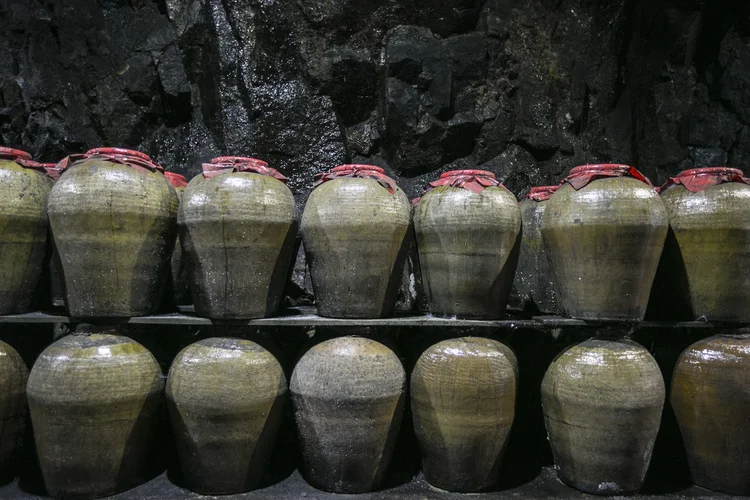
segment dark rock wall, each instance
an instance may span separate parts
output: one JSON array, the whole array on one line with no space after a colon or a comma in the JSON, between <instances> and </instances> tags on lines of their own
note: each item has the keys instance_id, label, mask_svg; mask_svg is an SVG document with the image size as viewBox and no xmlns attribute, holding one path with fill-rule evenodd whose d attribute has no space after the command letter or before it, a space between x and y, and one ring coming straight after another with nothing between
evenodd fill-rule
<instances>
[{"instance_id":1,"label":"dark rock wall","mask_svg":"<svg viewBox=\"0 0 750 500\"><path fill-rule=\"evenodd\" d=\"M115 145L143 149L171 170L197 175L201 162L219 154L254 155L264 159L291 178L290 185L303 199L314 172L345 162L371 162L385 167L415 197L424 183L447 169L479 167L492 170L518 195L532 185L556 182L572 165L593 161L633 162L658 184L680 169L721 163L746 169L750 153L750 2L653 0L0 0L0 143L25 149L46 162L98 145Z\"/></svg>"}]
</instances>

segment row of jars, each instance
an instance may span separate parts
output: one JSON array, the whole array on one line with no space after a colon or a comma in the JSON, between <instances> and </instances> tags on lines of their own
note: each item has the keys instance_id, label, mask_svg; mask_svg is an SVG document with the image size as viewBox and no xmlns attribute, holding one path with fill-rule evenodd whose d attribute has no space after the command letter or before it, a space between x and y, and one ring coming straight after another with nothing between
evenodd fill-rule
<instances>
[{"instance_id":1,"label":"row of jars","mask_svg":"<svg viewBox=\"0 0 750 500\"><path fill-rule=\"evenodd\" d=\"M203 172L189 183L181 176L167 172L141 152L105 147L67 158L51 169L60 179L54 184L36 171L44 171L22 151L0 149L0 171L5 178L3 197L5 206L0 257L0 313L28 311L43 264L48 217L70 315L81 318L134 316L154 313L159 308L172 256L172 286L182 297L189 282L197 314L214 319L242 319L268 316L278 311L294 254L295 237L299 225L310 268L319 315L358 318L389 316L393 311L409 241L407 234L413 219L423 289L429 313L470 318L497 318L503 316L521 255L515 295L546 312L566 314L574 318L633 322L643 319L658 268L657 295L671 311L686 305L693 319L733 322L750 321L750 223L744 215L750 207L750 187L738 169L714 168L684 171L658 191L636 169L622 165L588 165L574 168L559 187L535 188L522 204L488 172L472 170L450 171L429 184L423 196L411 205L402 190L377 166L345 165L317 175L299 224L294 200L282 174L253 158L221 157L203 165ZM178 225L180 244L172 255ZM188 277L181 270L183 259L187 264Z\"/></svg>"},{"instance_id":2,"label":"row of jars","mask_svg":"<svg viewBox=\"0 0 750 500\"><path fill-rule=\"evenodd\" d=\"M340 493L366 492L379 488L392 456L406 400L410 396L414 430L421 450L424 478L434 486L450 491L473 492L489 489L501 478L503 452L515 417L519 367L512 349L497 341L473 336L441 341L427 348L416 362L409 381L399 357L383 343L362 337L341 337L319 343L307 351L294 368L289 384L276 357L249 339L211 338L189 345L175 357L166 380L152 354L140 344L115 332L81 329L45 349L29 372L15 349L0 341L0 417L3 423L0 468L7 469L24 424L27 397L37 452L48 494L58 498L95 498L133 487L144 480L163 397L167 404L180 464L187 488L205 494L237 493L257 488L273 447L289 392L302 451L302 473L308 482L319 489ZM592 339L565 349L550 365L540 387L548 436L559 478L570 486L590 493L615 495L638 492L649 465L665 399L665 385L656 362L642 345L628 340ZM744 428L750 404L745 366L750 360L750 335L736 333L703 339L683 351L672 377L671 402L681 428L693 480L697 485L734 494L750 494L750 440Z\"/></svg>"}]
</instances>

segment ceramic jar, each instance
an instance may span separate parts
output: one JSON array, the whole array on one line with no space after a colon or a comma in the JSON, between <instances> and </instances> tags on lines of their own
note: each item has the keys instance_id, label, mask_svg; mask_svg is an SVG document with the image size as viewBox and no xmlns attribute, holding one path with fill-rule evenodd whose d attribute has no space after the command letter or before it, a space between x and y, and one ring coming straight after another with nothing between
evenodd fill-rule
<instances>
[{"instance_id":1,"label":"ceramic jar","mask_svg":"<svg viewBox=\"0 0 750 500\"><path fill-rule=\"evenodd\" d=\"M667 278L672 286L668 293L679 293L682 283L687 296L683 298L687 305L683 308L692 312L692 317L679 319L705 319L716 322L750 322L750 203L750 182L744 179L741 170L719 167L687 170L670 179L661 190L661 196L668 214L671 231L674 236L665 250L665 259L669 258L672 262L662 263L670 266L673 271Z\"/></svg>"},{"instance_id":2,"label":"ceramic jar","mask_svg":"<svg viewBox=\"0 0 750 500\"><path fill-rule=\"evenodd\" d=\"M592 339L568 348L555 359L545 374L542 384L542 402L547 432L559 478L568 485L588 493L607 495L622 495L636 493L641 487L649 465L660 422L665 396L664 382L657 363L645 348L629 340Z\"/></svg>"},{"instance_id":3,"label":"ceramic jar","mask_svg":"<svg viewBox=\"0 0 750 500\"><path fill-rule=\"evenodd\" d=\"M66 305L71 316L80 318L140 316L156 312L160 305L176 235L177 195L163 174L163 169L143 153L117 148L101 148L91 150L73 161L53 187L49 199L49 218L55 243L61 262L65 287Z\"/></svg>"},{"instance_id":4,"label":"ceramic jar","mask_svg":"<svg viewBox=\"0 0 750 500\"><path fill-rule=\"evenodd\" d=\"M246 340L226 338L210 338L190 345L180 352L171 365L166 388L166 397L177 444L179 458L185 482L190 490L209 495L240 493L257 487L273 447L282 416L282 408L287 395L287 382L281 366L274 356L256 343Z\"/></svg>"},{"instance_id":5,"label":"ceramic jar","mask_svg":"<svg viewBox=\"0 0 750 500\"><path fill-rule=\"evenodd\" d=\"M7 480L11 478L11 468L14 457L14 452L20 448L23 437L27 412L26 388L29 372L23 360L17 351L7 343L0 341L0 423L0 479Z\"/></svg>"},{"instance_id":6,"label":"ceramic jar","mask_svg":"<svg viewBox=\"0 0 750 500\"><path fill-rule=\"evenodd\" d=\"M373 318L390 316L394 309L406 254L405 236L409 227L411 210L409 201L401 189L378 167L366 165L343 165L316 176L315 186L308 199L301 221L301 231L312 280L318 312L321 316L347 318Z\"/></svg>"},{"instance_id":7,"label":"ceramic jar","mask_svg":"<svg viewBox=\"0 0 750 500\"><path fill-rule=\"evenodd\" d=\"M45 349L32 368L27 389L29 405L37 452L48 494L55 498L88 499L110 495L137 485L145 479L150 460L149 453L153 438L164 385L160 367L149 351L132 339L110 333L78 333L64 337Z\"/></svg>"},{"instance_id":8,"label":"ceramic jar","mask_svg":"<svg viewBox=\"0 0 750 500\"><path fill-rule=\"evenodd\" d=\"M668 228L667 214L659 197L648 180L632 167L621 165L584 165L571 170L570 174L548 201L542 219L542 237L548 252L562 306L566 314L573 318L588 320L637 322L643 319Z\"/></svg>"},{"instance_id":9,"label":"ceramic jar","mask_svg":"<svg viewBox=\"0 0 750 500\"><path fill-rule=\"evenodd\" d=\"M519 204L523 229L520 247L518 266L511 294L513 305L518 308L528 312L537 312L556 315L563 312L559 302L557 291L547 252L543 243L541 231L542 218L549 199L559 186L540 186L531 188L530 192Z\"/></svg>"},{"instance_id":10,"label":"ceramic jar","mask_svg":"<svg viewBox=\"0 0 750 500\"><path fill-rule=\"evenodd\" d=\"M425 478L431 484L447 491L478 492L497 483L502 454L514 419L518 372L516 357L508 347L496 341L482 338L467 337L442 341L430 347L419 357L411 376L411 405L415 431L422 453L422 468Z\"/></svg>"},{"instance_id":11,"label":"ceramic jar","mask_svg":"<svg viewBox=\"0 0 750 500\"><path fill-rule=\"evenodd\" d=\"M399 431L405 397L406 376L399 358L387 347L376 341L358 337L341 337L323 342L313 347L300 359L292 375L290 387L303 458L302 471L306 480L316 488L335 493L355 493L371 491L378 488L388 467Z\"/></svg>"},{"instance_id":12,"label":"ceramic jar","mask_svg":"<svg viewBox=\"0 0 750 500\"><path fill-rule=\"evenodd\" d=\"M491 172L476 170L457 170L444 173L438 180L430 183L427 190L414 208L414 226L419 254L422 281L429 312L439 315L476 319L494 319L504 316L517 263L521 229L521 217L515 196L496 180Z\"/></svg>"},{"instance_id":13,"label":"ceramic jar","mask_svg":"<svg viewBox=\"0 0 750 500\"><path fill-rule=\"evenodd\" d=\"M697 485L714 490L737 495L750 495L750 436L747 431L747 421L750 414L750 374L747 368L750 364L750 335L739 330L736 334L728 333L701 340L686 349L677 362L672 379L670 400L679 424L686 450L692 478Z\"/></svg>"},{"instance_id":14,"label":"ceramic jar","mask_svg":"<svg viewBox=\"0 0 750 500\"><path fill-rule=\"evenodd\" d=\"M189 279L186 265L182 253L182 246L178 238L175 244L171 259L170 269L165 290L164 300L166 308L172 308L178 305L185 305L191 303L189 286ZM175 190L180 201L180 203L188 180L182 175L174 172L164 172L165 178L171 183Z\"/></svg>"},{"instance_id":15,"label":"ceramic jar","mask_svg":"<svg viewBox=\"0 0 750 500\"><path fill-rule=\"evenodd\" d=\"M287 276L293 260L294 242L297 229L296 208L293 195L285 183L286 178L259 159L238 157L220 157L203 166L203 173L192 180L185 190L179 212L180 239L189 262L189 273L193 300L198 315L214 319L246 319L273 315L280 307Z\"/></svg>"},{"instance_id":16,"label":"ceramic jar","mask_svg":"<svg viewBox=\"0 0 750 500\"><path fill-rule=\"evenodd\" d=\"M31 161L31 156L25 152L0 146L0 314L9 314L29 312L33 308L35 295L45 263L48 225L47 218L47 201L50 188L43 169L38 163Z\"/></svg>"}]
</instances>

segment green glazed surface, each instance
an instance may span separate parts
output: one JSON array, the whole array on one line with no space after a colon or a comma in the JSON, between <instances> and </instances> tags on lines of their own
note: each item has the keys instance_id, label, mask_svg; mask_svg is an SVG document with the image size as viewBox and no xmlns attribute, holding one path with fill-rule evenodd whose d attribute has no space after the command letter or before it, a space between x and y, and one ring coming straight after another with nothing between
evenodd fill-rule
<instances>
[{"instance_id":1,"label":"green glazed surface","mask_svg":"<svg viewBox=\"0 0 750 500\"><path fill-rule=\"evenodd\" d=\"M550 260L563 309L570 317L587 320L639 322L643 319L668 228L667 213L658 195L649 185L630 177L599 178L577 191L566 182L548 199L542 220L542 235Z\"/></svg>"},{"instance_id":2,"label":"green glazed surface","mask_svg":"<svg viewBox=\"0 0 750 500\"><path fill-rule=\"evenodd\" d=\"M405 243L405 237L410 223L411 207L406 195L399 189L392 195L374 179L362 178L338 178L324 183L313 190L308 199L301 221L301 232L310 268L318 312L321 316L348 318L373 318L390 316L393 312L408 247Z\"/></svg>"},{"instance_id":3,"label":"green glazed surface","mask_svg":"<svg viewBox=\"0 0 750 500\"><path fill-rule=\"evenodd\" d=\"M27 413L26 388L29 372L23 360L17 351L7 343L0 341L0 479L6 480L11 478L11 467L13 463L14 453L22 445Z\"/></svg>"},{"instance_id":4,"label":"green glazed surface","mask_svg":"<svg viewBox=\"0 0 750 500\"><path fill-rule=\"evenodd\" d=\"M48 225L47 218L47 202L50 186L46 176L32 169L25 168L12 161L0 159L0 314L10 314L27 312L32 309L35 292L43 270L46 251Z\"/></svg>"},{"instance_id":5,"label":"green glazed surface","mask_svg":"<svg viewBox=\"0 0 750 500\"><path fill-rule=\"evenodd\" d=\"M518 247L521 229L521 217L515 196L503 187L488 187L477 193L459 187L441 186L430 190L421 198L414 211L414 225L421 268L421 276L429 311L434 314L467 318L490 319L504 316L518 257Z\"/></svg>"},{"instance_id":6,"label":"green glazed surface","mask_svg":"<svg viewBox=\"0 0 750 500\"><path fill-rule=\"evenodd\" d=\"M200 174L187 185L180 208L178 220L183 251L188 260L191 289L196 311L199 315L216 319L243 319L263 317L275 313L280 306L287 275L293 259L294 241L297 229L295 202L291 191L281 182L271 177L249 172L234 172L206 179Z\"/></svg>"},{"instance_id":7,"label":"green glazed surface","mask_svg":"<svg viewBox=\"0 0 750 500\"><path fill-rule=\"evenodd\" d=\"M82 318L97 317L129 317L154 313L160 306L176 236L176 218L179 201L173 187L160 172L143 172L125 165L92 158L67 169L53 187L49 199L49 218L56 247L61 261L66 297L66 305L71 316Z\"/></svg>"}]
</instances>

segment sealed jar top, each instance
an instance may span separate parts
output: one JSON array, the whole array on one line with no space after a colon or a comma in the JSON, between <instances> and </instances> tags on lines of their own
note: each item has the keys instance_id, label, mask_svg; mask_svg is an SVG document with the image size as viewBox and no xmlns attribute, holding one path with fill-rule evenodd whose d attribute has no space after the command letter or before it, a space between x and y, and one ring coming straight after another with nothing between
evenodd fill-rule
<instances>
[{"instance_id":1,"label":"sealed jar top","mask_svg":"<svg viewBox=\"0 0 750 500\"><path fill-rule=\"evenodd\" d=\"M30 154L22 150L5 147L0 147L0 159L10 160L25 168L36 170L46 175L46 170L42 164L32 160Z\"/></svg>"},{"instance_id":2,"label":"sealed jar top","mask_svg":"<svg viewBox=\"0 0 750 500\"><path fill-rule=\"evenodd\" d=\"M187 182L186 178L182 175L178 173L174 172L165 171L164 174L168 181L176 188L183 188L187 186Z\"/></svg>"},{"instance_id":3,"label":"sealed jar top","mask_svg":"<svg viewBox=\"0 0 750 500\"><path fill-rule=\"evenodd\" d=\"M708 167L685 170L673 177L669 178L665 184L659 189L662 191L673 185L682 185L691 192L699 192L711 186L731 182L737 182L746 184L750 184L750 179L746 178L741 170L733 168L723 167Z\"/></svg>"},{"instance_id":4,"label":"sealed jar top","mask_svg":"<svg viewBox=\"0 0 750 500\"><path fill-rule=\"evenodd\" d=\"M163 173L164 169L149 156L142 152L116 147L103 147L91 149L83 154L70 155L62 160L57 164L61 172L70 167L88 160L97 159L114 163L122 164L143 172L159 172Z\"/></svg>"},{"instance_id":5,"label":"sealed jar top","mask_svg":"<svg viewBox=\"0 0 750 500\"><path fill-rule=\"evenodd\" d=\"M475 193L479 193L484 189L488 187L504 187L496 178L492 172L481 170L454 170L443 173L438 179L429 183L423 190L423 195L433 188L444 186L448 186L466 189Z\"/></svg>"},{"instance_id":6,"label":"sealed jar top","mask_svg":"<svg viewBox=\"0 0 750 500\"><path fill-rule=\"evenodd\" d=\"M564 179L563 183L567 182L576 190L583 188L591 182L600 178L615 177L629 177L634 178L653 187L650 181L640 172L634 167L622 164L592 164L578 166L572 169L567 177Z\"/></svg>"},{"instance_id":7,"label":"sealed jar top","mask_svg":"<svg viewBox=\"0 0 750 500\"><path fill-rule=\"evenodd\" d=\"M223 156L214 158L208 163L203 163L202 168L203 174L205 178L209 179L222 174L237 172L249 172L272 177L284 183L287 183L287 178L275 169L269 167L265 161L256 158L235 156Z\"/></svg>"},{"instance_id":8,"label":"sealed jar top","mask_svg":"<svg viewBox=\"0 0 750 500\"><path fill-rule=\"evenodd\" d=\"M347 164L334 167L330 171L318 173L314 177L314 188L328 181L339 178L367 178L375 180L392 195L396 192L398 188L395 181L386 175L384 169L373 165L355 164Z\"/></svg>"},{"instance_id":9,"label":"sealed jar top","mask_svg":"<svg viewBox=\"0 0 750 500\"><path fill-rule=\"evenodd\" d=\"M560 186L558 184L553 186L542 186L532 187L530 191L524 198L539 202L548 200L552 195Z\"/></svg>"}]
</instances>

